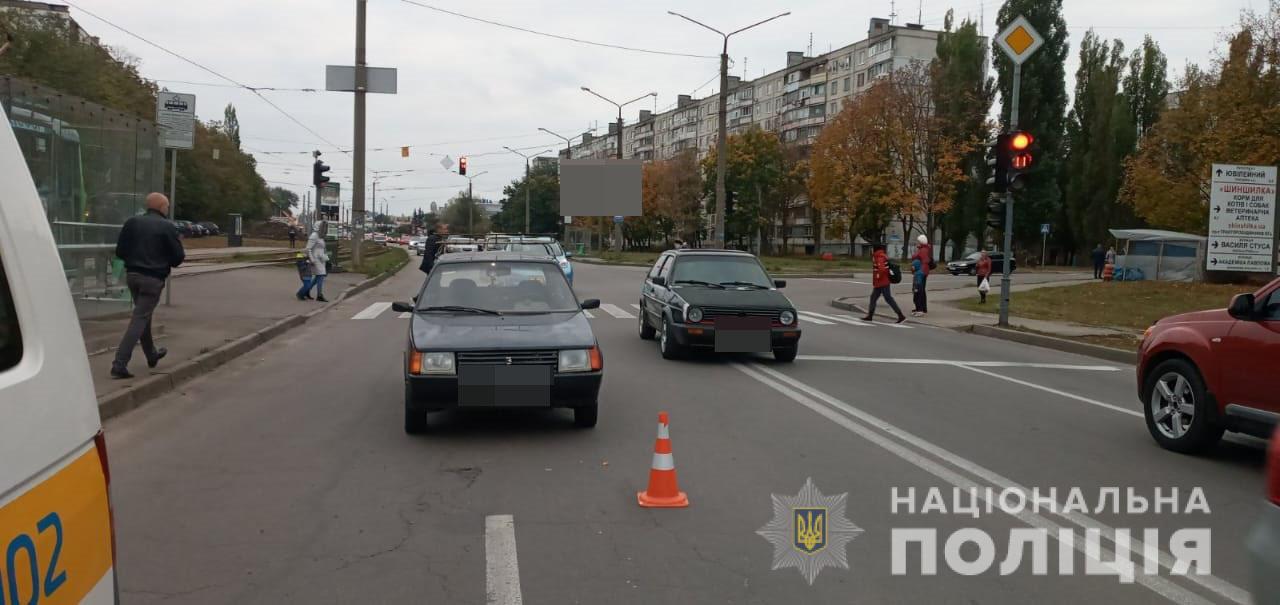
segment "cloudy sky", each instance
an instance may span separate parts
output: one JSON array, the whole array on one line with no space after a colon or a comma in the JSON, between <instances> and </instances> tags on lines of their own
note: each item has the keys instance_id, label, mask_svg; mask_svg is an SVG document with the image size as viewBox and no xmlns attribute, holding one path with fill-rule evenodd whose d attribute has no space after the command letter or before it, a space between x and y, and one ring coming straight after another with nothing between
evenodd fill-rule
<instances>
[{"instance_id":1,"label":"cloudy sky","mask_svg":"<svg viewBox=\"0 0 1280 605\"><path fill-rule=\"evenodd\" d=\"M564 146L562 141L538 131L539 126L571 137L595 125L602 134L617 109L579 89L585 85L618 102L654 91L659 97L626 107L623 118L632 122L640 109L662 110L673 105L678 94L713 94L720 38L665 12L675 9L725 32L790 9L791 15L731 38L732 74L754 77L781 68L788 50L824 51L864 38L870 18L890 14L890 1L806 0L789 3L749 0L660 3L613 0L503 0L484 2L449 0L370 0L368 8L368 64L399 69L399 95L369 95L368 116L369 171L412 171L380 180L378 198L398 214L448 199L466 181L439 166L440 156L470 155L470 173L489 172L475 179L476 196L500 198L503 185L522 173L525 160L501 149L505 145L535 153ZM86 14L90 13L247 86L324 89L324 66L354 64L354 0L71 0L73 16L92 34L140 59L142 74L173 90L198 94L197 111L200 119L220 119L227 102L237 106L243 143L260 161L260 171L270 182L302 193L310 186L310 149L320 149L350 200L351 157L333 146L349 149L352 138L352 101L346 92L261 92L317 135L290 120L258 97ZM1065 0L1065 14L1073 43L1067 81L1070 90L1078 41L1089 27L1132 48L1149 32L1168 55L1172 78L1189 62L1207 63L1243 8L1264 8L1265 0ZM953 8L959 18L985 16L985 33L992 36L999 2L972 0L898 0L898 24L923 18L925 26L940 29L944 13ZM449 15L422 5L545 32L622 46L712 57L686 57L603 48L543 37ZM400 146L412 146L410 158L401 158Z\"/></svg>"}]
</instances>

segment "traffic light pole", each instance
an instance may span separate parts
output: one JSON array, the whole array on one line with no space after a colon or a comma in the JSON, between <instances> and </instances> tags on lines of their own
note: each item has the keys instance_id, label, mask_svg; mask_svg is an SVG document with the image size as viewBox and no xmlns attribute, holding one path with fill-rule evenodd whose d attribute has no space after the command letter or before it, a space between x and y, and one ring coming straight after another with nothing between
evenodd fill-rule
<instances>
[{"instance_id":1,"label":"traffic light pole","mask_svg":"<svg viewBox=\"0 0 1280 605\"><path fill-rule=\"evenodd\" d=\"M1003 246L1003 259L999 316L999 327L1008 327L1008 320L1011 284L1011 268L1013 263L1012 242L1013 218L1013 197L1011 191L1005 190L1005 212ZM1013 71L1009 132L1016 130L1018 126L1021 71L1021 64L1014 62Z\"/></svg>"}]
</instances>

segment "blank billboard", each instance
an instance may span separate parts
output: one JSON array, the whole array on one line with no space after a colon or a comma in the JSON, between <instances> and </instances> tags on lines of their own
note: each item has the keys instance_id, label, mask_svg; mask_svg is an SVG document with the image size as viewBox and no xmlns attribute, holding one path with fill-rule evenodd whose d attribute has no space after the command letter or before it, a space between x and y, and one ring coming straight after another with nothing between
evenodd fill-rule
<instances>
[{"instance_id":1,"label":"blank billboard","mask_svg":"<svg viewBox=\"0 0 1280 605\"><path fill-rule=\"evenodd\" d=\"M561 199L560 214L567 216L638 216L642 214L641 192L642 160L594 159L562 160L560 162L560 195Z\"/></svg>"}]
</instances>

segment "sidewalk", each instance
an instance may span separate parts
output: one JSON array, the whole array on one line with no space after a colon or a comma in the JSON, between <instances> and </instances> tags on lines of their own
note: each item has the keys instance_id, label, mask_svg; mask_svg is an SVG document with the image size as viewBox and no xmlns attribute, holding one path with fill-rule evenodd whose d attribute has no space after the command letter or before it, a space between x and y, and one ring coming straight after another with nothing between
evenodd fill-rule
<instances>
[{"instance_id":1,"label":"sidewalk","mask_svg":"<svg viewBox=\"0 0 1280 605\"><path fill-rule=\"evenodd\" d=\"M170 282L172 305L159 304L153 319L153 332L162 331L156 338L157 347L167 347L168 354L155 370L149 370L140 347L134 350L130 366L135 379L115 380L108 376L115 348L128 323L128 317L100 320L85 319L80 322L87 350L91 353L90 364L98 398L129 388L152 374L164 373L182 362L264 328L289 316L315 310L320 304L313 301L299 301L293 296L300 285L296 270L290 266L265 266L188 275ZM366 279L362 273L335 273L326 278L325 293L331 301L349 287Z\"/></svg>"},{"instance_id":2,"label":"sidewalk","mask_svg":"<svg viewBox=\"0 0 1280 605\"><path fill-rule=\"evenodd\" d=\"M945 328L958 328L973 325L996 325L997 315L967 311L950 304L954 301L978 297L976 289L971 283L942 289L929 288L929 313L922 317L913 317L908 321ZM1119 329L1057 321L1041 320L1009 316L1009 323L1012 327L1065 337L1130 335L1129 331ZM1014 293L1045 287L1063 286L1087 283L1092 280L1086 277L1016 284L1010 289ZM844 297L831 301L833 306L865 314L868 297ZM911 291L899 292L896 287L893 295L904 312L909 312L911 303ZM877 306L877 317L888 319L897 319L882 300ZM987 303L997 308L1000 304L998 284L993 284L993 290L988 294Z\"/></svg>"}]
</instances>

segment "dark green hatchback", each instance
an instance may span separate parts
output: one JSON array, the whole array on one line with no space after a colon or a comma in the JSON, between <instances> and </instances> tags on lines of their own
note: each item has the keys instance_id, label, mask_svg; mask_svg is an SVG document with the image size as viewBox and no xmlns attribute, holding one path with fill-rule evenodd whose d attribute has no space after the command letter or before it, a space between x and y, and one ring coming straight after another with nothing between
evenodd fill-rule
<instances>
[{"instance_id":1,"label":"dark green hatchback","mask_svg":"<svg viewBox=\"0 0 1280 605\"><path fill-rule=\"evenodd\" d=\"M754 255L742 251L711 249L683 249L664 252L646 275L640 296L639 334L642 339L657 339L663 358L673 359L682 357L691 350L713 351L719 353L772 353L777 360L787 362L795 360L801 335L794 304L779 289L785 287L785 280L772 280Z\"/></svg>"}]
</instances>

